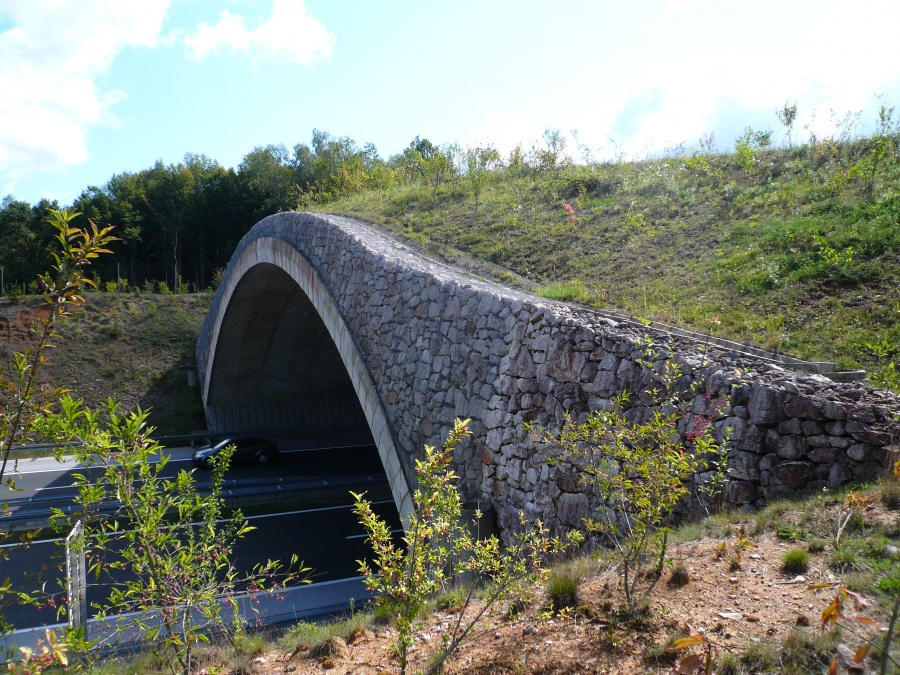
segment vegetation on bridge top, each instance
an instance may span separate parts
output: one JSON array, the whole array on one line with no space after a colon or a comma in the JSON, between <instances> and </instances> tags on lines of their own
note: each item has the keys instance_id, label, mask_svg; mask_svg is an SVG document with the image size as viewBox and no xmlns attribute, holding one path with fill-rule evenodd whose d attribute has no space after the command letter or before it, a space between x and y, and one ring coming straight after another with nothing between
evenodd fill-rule
<instances>
[{"instance_id":1,"label":"vegetation on bridge top","mask_svg":"<svg viewBox=\"0 0 900 675\"><path fill-rule=\"evenodd\" d=\"M841 121L831 137L811 136L804 144L776 147L773 132L747 130L732 152L718 152L713 135L702 141L700 151L676 148L652 159L596 161L572 162L564 159L562 136L548 131L544 144L514 151L505 162L494 155L483 185L476 187L465 171L469 156L449 147L439 151L456 171L432 171L433 157L412 158L408 172L419 179L361 191L314 205L314 209L360 216L417 241L433 253L453 258L462 253L500 265L500 281L537 284L543 296L614 309L813 360L835 360L843 367L866 367L877 383L898 389L900 377L895 363L900 359L900 215L898 129L890 109L884 109L875 135L854 135L854 116Z\"/></svg>"},{"instance_id":2,"label":"vegetation on bridge top","mask_svg":"<svg viewBox=\"0 0 900 675\"><path fill-rule=\"evenodd\" d=\"M300 209L354 215L374 222L421 243L429 252L455 259L461 254L495 264L499 280L535 288L548 297L610 308L810 359L837 361L842 368L868 368L875 383L900 390L900 181L900 128L893 108L884 103L875 119L862 120L858 113L836 118L828 136L794 128L796 105L772 113L773 130L748 130L725 150L712 133L692 148L683 145L641 158L626 158L613 142L602 158L581 143L567 149L565 135L549 128L541 141L519 146L504 157L491 146L436 145L417 136L403 152L384 160L374 147L314 130L310 145L260 147L247 154L237 169L226 169L208 157L189 153L182 163L115 175L104 187L88 187L72 206L97 221L118 226L114 255L98 263L96 273L103 287L120 278L143 290L161 281L174 290L209 288L239 240L256 220L280 210ZM6 286L25 292L37 269L46 269L50 239L43 222L50 201L31 206L7 196L0 207L0 265L5 266Z\"/></svg>"}]
</instances>

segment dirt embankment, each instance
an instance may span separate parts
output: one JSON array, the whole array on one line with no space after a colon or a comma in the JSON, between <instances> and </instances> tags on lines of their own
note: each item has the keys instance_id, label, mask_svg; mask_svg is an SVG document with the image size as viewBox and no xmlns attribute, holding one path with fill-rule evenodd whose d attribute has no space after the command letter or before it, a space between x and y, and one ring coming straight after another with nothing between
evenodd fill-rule
<instances>
[{"instance_id":1,"label":"dirt embankment","mask_svg":"<svg viewBox=\"0 0 900 675\"><path fill-rule=\"evenodd\" d=\"M110 397L115 397L125 409L151 409L151 422L163 434L185 433L206 427L199 389L188 387L188 370L194 368L196 339L211 298L206 294L165 295L147 294L88 293L85 304L62 322L42 370L40 381L44 385L64 387L91 408L99 407ZM14 353L36 346L38 336L31 327L45 313L40 297L22 298L16 305L0 300L0 364L9 365Z\"/></svg>"}]
</instances>

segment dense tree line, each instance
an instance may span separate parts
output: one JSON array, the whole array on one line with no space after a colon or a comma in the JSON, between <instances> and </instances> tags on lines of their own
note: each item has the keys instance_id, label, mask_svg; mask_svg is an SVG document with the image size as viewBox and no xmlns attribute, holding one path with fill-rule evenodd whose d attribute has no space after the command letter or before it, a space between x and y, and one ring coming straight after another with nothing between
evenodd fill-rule
<instances>
[{"instance_id":1,"label":"dense tree line","mask_svg":"<svg viewBox=\"0 0 900 675\"><path fill-rule=\"evenodd\" d=\"M440 182L456 171L455 148L439 148L417 137L403 153L384 161L373 144L358 145L354 140L314 129L311 144L297 144L291 151L283 145L259 146L247 154L237 168L226 168L207 156L188 153L181 163L166 165L159 161L151 168L114 175L103 187L88 186L70 206L44 200L34 205L7 196L0 204L0 258L7 289L17 285L24 291L40 271L49 267L54 231L46 222L50 209L70 208L99 224L114 226L119 241L114 246L114 255L97 262L95 273L103 282L124 278L132 286L142 286L149 282L165 282L171 290L178 284L207 289L216 271L226 265L240 238L261 218L276 212L329 201L349 192L423 179Z\"/></svg>"}]
</instances>

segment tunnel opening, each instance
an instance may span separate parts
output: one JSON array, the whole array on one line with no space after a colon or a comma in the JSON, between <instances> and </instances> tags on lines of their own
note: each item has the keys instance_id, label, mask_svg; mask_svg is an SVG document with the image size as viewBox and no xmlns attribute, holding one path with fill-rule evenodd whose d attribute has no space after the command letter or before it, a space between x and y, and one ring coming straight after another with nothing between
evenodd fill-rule
<instances>
[{"instance_id":1,"label":"tunnel opening","mask_svg":"<svg viewBox=\"0 0 900 675\"><path fill-rule=\"evenodd\" d=\"M246 271L233 291L219 331L206 402L206 412L210 431L219 434L249 434L264 435L277 441L281 450L305 450L324 447L369 446L372 456L364 458L367 466L380 462L363 409L337 347L320 315L308 296L288 273L273 263L261 263Z\"/></svg>"}]
</instances>

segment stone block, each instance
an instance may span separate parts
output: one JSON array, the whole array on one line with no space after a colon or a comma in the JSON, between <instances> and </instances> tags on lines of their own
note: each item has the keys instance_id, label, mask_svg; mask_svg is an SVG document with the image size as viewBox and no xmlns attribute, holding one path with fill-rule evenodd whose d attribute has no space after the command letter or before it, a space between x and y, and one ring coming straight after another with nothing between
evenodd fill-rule
<instances>
[{"instance_id":1,"label":"stone block","mask_svg":"<svg viewBox=\"0 0 900 675\"><path fill-rule=\"evenodd\" d=\"M766 435L766 449L773 451L780 457L791 460L800 458L806 449L805 445L802 443L800 437L793 435L783 436L773 429L769 429Z\"/></svg>"},{"instance_id":2,"label":"stone block","mask_svg":"<svg viewBox=\"0 0 900 675\"><path fill-rule=\"evenodd\" d=\"M900 446L892 446L879 447L874 453L874 460L886 468L893 467L900 459Z\"/></svg>"},{"instance_id":3,"label":"stone block","mask_svg":"<svg viewBox=\"0 0 900 675\"><path fill-rule=\"evenodd\" d=\"M527 347L523 346L518 351L509 361L509 365L507 371L510 376L517 378L522 378L533 379L536 375L535 365L530 351Z\"/></svg>"},{"instance_id":4,"label":"stone block","mask_svg":"<svg viewBox=\"0 0 900 675\"><path fill-rule=\"evenodd\" d=\"M878 476L882 473L882 469L881 465L875 462L865 462L851 468L854 479L867 478L874 478Z\"/></svg>"},{"instance_id":5,"label":"stone block","mask_svg":"<svg viewBox=\"0 0 900 675\"><path fill-rule=\"evenodd\" d=\"M784 414L790 417L798 417L813 420L821 420L825 419L825 410L824 401L821 399L801 394L793 397L784 405Z\"/></svg>"},{"instance_id":6,"label":"stone block","mask_svg":"<svg viewBox=\"0 0 900 675\"><path fill-rule=\"evenodd\" d=\"M825 417L830 420L835 420L835 421L847 419L847 411L844 405L838 402L826 400L823 405L823 412Z\"/></svg>"},{"instance_id":7,"label":"stone block","mask_svg":"<svg viewBox=\"0 0 900 675\"><path fill-rule=\"evenodd\" d=\"M842 449L846 449L850 447L853 443L853 439L841 436L829 436L829 445L836 448Z\"/></svg>"},{"instance_id":8,"label":"stone block","mask_svg":"<svg viewBox=\"0 0 900 675\"><path fill-rule=\"evenodd\" d=\"M736 446L740 449L748 452L761 453L765 451L765 444L766 432L756 425L750 424L747 428L746 432L741 440Z\"/></svg>"},{"instance_id":9,"label":"stone block","mask_svg":"<svg viewBox=\"0 0 900 675\"><path fill-rule=\"evenodd\" d=\"M731 478L742 480L754 481L759 479L760 475L759 464L760 458L758 454L735 450L731 450L728 456L728 473Z\"/></svg>"},{"instance_id":10,"label":"stone block","mask_svg":"<svg viewBox=\"0 0 900 675\"><path fill-rule=\"evenodd\" d=\"M825 432L832 436L844 436L846 428L844 422L838 421L829 422L824 425Z\"/></svg>"},{"instance_id":11,"label":"stone block","mask_svg":"<svg viewBox=\"0 0 900 675\"><path fill-rule=\"evenodd\" d=\"M792 489L797 489L802 488L811 480L815 479L815 468L813 464L809 462L799 461L789 461L778 464L773 470L774 476L785 486Z\"/></svg>"},{"instance_id":12,"label":"stone block","mask_svg":"<svg viewBox=\"0 0 900 675\"><path fill-rule=\"evenodd\" d=\"M785 418L783 397L781 393L766 385L754 385L752 389L748 406L751 423L756 424L777 424Z\"/></svg>"},{"instance_id":13,"label":"stone block","mask_svg":"<svg viewBox=\"0 0 900 675\"><path fill-rule=\"evenodd\" d=\"M778 464L780 460L777 454L772 453L764 456L759 460L759 467L760 471L770 471Z\"/></svg>"},{"instance_id":14,"label":"stone block","mask_svg":"<svg viewBox=\"0 0 900 675\"><path fill-rule=\"evenodd\" d=\"M780 423L778 427L778 432L785 435L796 434L800 434L802 431L801 419L793 417Z\"/></svg>"},{"instance_id":15,"label":"stone block","mask_svg":"<svg viewBox=\"0 0 900 675\"><path fill-rule=\"evenodd\" d=\"M715 427L720 434L724 434L727 430L730 442L738 443L743 439L747 431L748 426L746 421L739 417L733 416L720 421L716 423Z\"/></svg>"},{"instance_id":16,"label":"stone block","mask_svg":"<svg viewBox=\"0 0 900 675\"><path fill-rule=\"evenodd\" d=\"M725 491L725 497L728 502L735 504L751 503L755 501L757 497L757 491L756 487L753 483L748 481L733 480L728 482Z\"/></svg>"},{"instance_id":17,"label":"stone block","mask_svg":"<svg viewBox=\"0 0 900 675\"><path fill-rule=\"evenodd\" d=\"M847 456L858 462L868 462L872 460L875 448L873 446L863 443L857 443L850 446L847 450Z\"/></svg>"},{"instance_id":18,"label":"stone block","mask_svg":"<svg viewBox=\"0 0 900 675\"><path fill-rule=\"evenodd\" d=\"M801 425L803 434L807 436L816 436L824 434L825 430L822 424L814 420L806 420Z\"/></svg>"},{"instance_id":19,"label":"stone block","mask_svg":"<svg viewBox=\"0 0 900 675\"><path fill-rule=\"evenodd\" d=\"M587 496L582 493L563 493L558 500L558 518L561 524L570 527L579 527L583 526L583 519L589 517L591 513L589 502Z\"/></svg>"},{"instance_id":20,"label":"stone block","mask_svg":"<svg viewBox=\"0 0 900 675\"><path fill-rule=\"evenodd\" d=\"M576 353L574 350L574 343L570 340L561 340L554 343L548 353L548 361L551 367L550 375L559 381L571 381L580 378L580 369L576 369ZM585 361L587 357L583 357Z\"/></svg>"},{"instance_id":21,"label":"stone block","mask_svg":"<svg viewBox=\"0 0 900 675\"><path fill-rule=\"evenodd\" d=\"M759 489L765 502L770 502L790 498L796 495L795 490L783 485L770 485Z\"/></svg>"},{"instance_id":22,"label":"stone block","mask_svg":"<svg viewBox=\"0 0 900 675\"><path fill-rule=\"evenodd\" d=\"M556 481L557 486L564 492L571 493L581 492L582 488L582 482L580 476L574 473L557 474Z\"/></svg>"},{"instance_id":23,"label":"stone block","mask_svg":"<svg viewBox=\"0 0 900 675\"><path fill-rule=\"evenodd\" d=\"M844 484L850 480L853 476L852 472L849 467L843 464L833 464L830 468L828 476L828 483L829 487L836 487Z\"/></svg>"},{"instance_id":24,"label":"stone block","mask_svg":"<svg viewBox=\"0 0 900 675\"><path fill-rule=\"evenodd\" d=\"M818 447L811 450L808 454L809 459L814 462L820 464L829 464L835 462L838 455L838 449L831 447Z\"/></svg>"},{"instance_id":25,"label":"stone block","mask_svg":"<svg viewBox=\"0 0 900 675\"><path fill-rule=\"evenodd\" d=\"M609 371L601 370L597 375L593 383L594 392L603 396L610 396L617 392L618 386L618 382L615 375Z\"/></svg>"}]
</instances>

